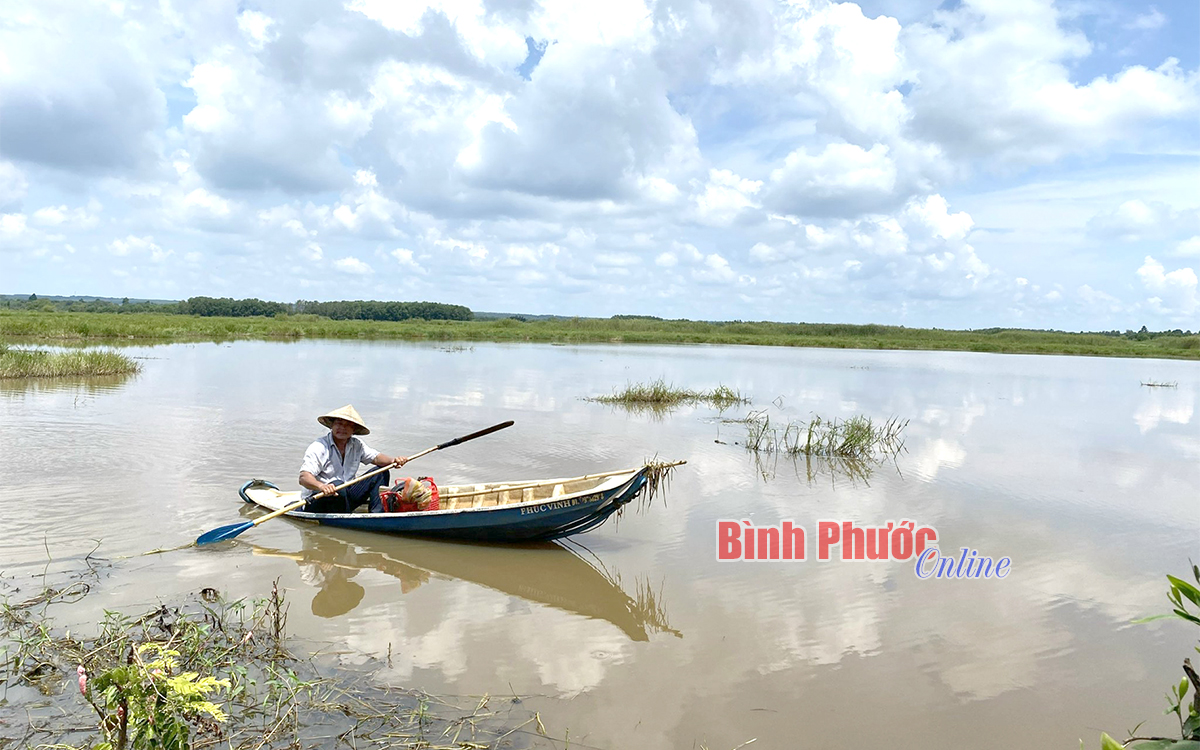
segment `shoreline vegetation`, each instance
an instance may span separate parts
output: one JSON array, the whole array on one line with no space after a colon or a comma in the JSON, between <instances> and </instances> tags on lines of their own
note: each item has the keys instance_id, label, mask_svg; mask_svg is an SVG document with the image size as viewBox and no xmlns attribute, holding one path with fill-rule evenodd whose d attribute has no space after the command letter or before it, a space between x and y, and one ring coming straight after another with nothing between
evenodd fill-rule
<instances>
[{"instance_id":1,"label":"shoreline vegetation","mask_svg":"<svg viewBox=\"0 0 1200 750\"><path fill-rule=\"evenodd\" d=\"M55 352L12 348L0 342L0 379L59 378L63 377L127 375L139 373L142 366L130 358L118 352L107 350L98 350Z\"/></svg>"},{"instance_id":2,"label":"shoreline vegetation","mask_svg":"<svg viewBox=\"0 0 1200 750\"><path fill-rule=\"evenodd\" d=\"M12 599L18 589L0 585L0 684L6 696L9 690L34 691L42 697L35 708L0 701L0 747L94 748L100 750L192 750L211 747L264 750L339 744L404 748L560 747L571 740L549 735L539 714L515 696L436 696L414 689L386 684L375 675L385 664L373 658L361 667L349 667L334 659L307 656L306 644L287 635L287 604L276 582L266 599L227 601L212 587L196 596L134 616L108 610L92 634L60 629L46 610L49 605L71 606L94 590L91 582L77 580L18 601Z\"/></svg>"},{"instance_id":3,"label":"shoreline vegetation","mask_svg":"<svg viewBox=\"0 0 1200 750\"><path fill-rule=\"evenodd\" d=\"M727 321L713 322L661 319L645 316L615 316L611 318L557 318L529 320L518 317L461 320L410 318L402 320L335 319L307 313L239 317L158 312L75 312L50 309L0 308L0 337L56 343L166 343L199 341L333 339L524 342L572 344L605 343L749 345L893 350L936 350L1004 353L1166 358L1200 360L1200 334L1182 331L1078 333L1001 328L968 330L921 329L898 326Z\"/></svg>"}]
</instances>

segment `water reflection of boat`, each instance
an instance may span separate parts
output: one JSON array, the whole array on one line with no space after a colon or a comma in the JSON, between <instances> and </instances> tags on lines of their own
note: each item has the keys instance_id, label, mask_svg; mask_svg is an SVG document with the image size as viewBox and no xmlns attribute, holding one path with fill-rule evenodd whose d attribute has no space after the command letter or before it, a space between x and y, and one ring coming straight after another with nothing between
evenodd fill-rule
<instances>
[{"instance_id":1,"label":"water reflection of boat","mask_svg":"<svg viewBox=\"0 0 1200 750\"><path fill-rule=\"evenodd\" d=\"M524 542L556 539L593 530L637 496L652 497L676 464L648 464L640 468L558 479L445 486L441 488L441 509L434 511L394 513L310 513L297 510L287 512L288 516L332 526L369 531L482 541ZM253 480L243 485L239 492L244 501L274 511L295 504L300 500L299 492L286 492L263 480Z\"/></svg>"},{"instance_id":2,"label":"water reflection of boat","mask_svg":"<svg viewBox=\"0 0 1200 750\"><path fill-rule=\"evenodd\" d=\"M647 641L651 632L667 632L681 636L669 627L660 595L647 584L638 583L632 597L621 588L620 577L607 571L597 558L595 566L574 550L553 542L501 546L472 543L452 543L315 529L303 534L303 550L293 553L252 544L254 554L289 558L304 568L304 578L319 589L311 604L315 615L332 618L350 611L360 603L366 591L353 579L361 570L376 570L398 579L402 595L438 576L474 583L506 594L582 616L611 622L635 641Z\"/></svg>"}]
</instances>

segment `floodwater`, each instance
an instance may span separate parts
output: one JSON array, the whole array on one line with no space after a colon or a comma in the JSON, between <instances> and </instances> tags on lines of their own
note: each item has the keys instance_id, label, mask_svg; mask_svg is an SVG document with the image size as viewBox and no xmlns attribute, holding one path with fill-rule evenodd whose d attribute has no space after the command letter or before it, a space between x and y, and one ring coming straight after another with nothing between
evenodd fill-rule
<instances>
[{"instance_id":1,"label":"floodwater","mask_svg":"<svg viewBox=\"0 0 1200 750\"><path fill-rule=\"evenodd\" d=\"M1187 575L1189 557L1200 562L1200 431L1196 413L1200 366L1193 362L979 354L764 348L306 342L243 342L133 348L145 371L127 382L0 386L0 574L14 584L94 558L107 566L94 594L55 613L62 623L85 628L105 608L136 612L213 585L231 596L263 596L276 578L288 594L291 631L353 661L372 656L390 662L382 677L437 693L533 696L549 731L577 747L730 749L757 737L756 747L1012 748L1097 746L1100 729L1117 735L1146 719L1143 734L1169 732L1162 696L1179 678L1197 632L1178 620L1132 625L1130 620L1168 610L1165 574ZM684 459L664 498L578 538L580 545L501 548L387 538L276 519L224 544L143 555L187 543L204 531L249 517L235 490L252 476L293 488L303 449L322 432L314 416L352 401L374 430L367 442L386 453L408 454L507 419L515 427L420 459L410 470L449 483L565 476L639 465L645 458ZM907 418L906 452L862 479L818 463L756 458L738 445L746 431L707 407L685 407L664 415L626 412L582 399L657 377L688 388L735 387L754 399L725 417L767 408L773 421L857 415ZM1005 579L920 580L911 561L819 562L813 554L820 519L850 520L873 527L907 518L936 528L947 555L966 547L1012 564ZM808 529L810 559L804 562L717 562L716 522L743 518L763 526L789 520ZM1146 380L1177 382L1173 389L1141 386Z\"/></svg>"}]
</instances>

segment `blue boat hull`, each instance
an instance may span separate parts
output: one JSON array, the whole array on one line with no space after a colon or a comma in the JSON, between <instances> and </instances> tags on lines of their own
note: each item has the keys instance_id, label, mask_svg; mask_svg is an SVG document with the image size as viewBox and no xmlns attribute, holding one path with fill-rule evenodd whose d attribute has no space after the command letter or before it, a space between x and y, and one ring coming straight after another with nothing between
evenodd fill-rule
<instances>
[{"instance_id":1,"label":"blue boat hull","mask_svg":"<svg viewBox=\"0 0 1200 750\"><path fill-rule=\"evenodd\" d=\"M524 542L552 540L586 532L597 527L635 497L645 486L647 480L644 468L619 485L572 497L502 506L425 512L377 514L368 513L322 514L293 511L286 516L330 526L376 532L437 538L495 542ZM253 480L243 485L239 493L246 502L255 503L245 492L255 486L277 489L273 484L260 480Z\"/></svg>"}]
</instances>

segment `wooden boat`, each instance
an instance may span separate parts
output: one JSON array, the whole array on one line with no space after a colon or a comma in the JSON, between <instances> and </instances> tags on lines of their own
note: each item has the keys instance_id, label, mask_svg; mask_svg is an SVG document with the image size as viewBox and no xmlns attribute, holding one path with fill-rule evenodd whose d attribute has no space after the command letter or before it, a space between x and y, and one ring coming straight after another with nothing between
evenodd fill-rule
<instances>
[{"instance_id":1,"label":"wooden boat","mask_svg":"<svg viewBox=\"0 0 1200 750\"><path fill-rule=\"evenodd\" d=\"M320 514L291 510L286 516L331 526L378 532L481 541L518 542L551 540L585 532L597 527L639 495L649 499L658 491L671 469L683 461L670 464L647 464L639 468L557 479L443 486L439 488L440 510L398 513L368 513L364 512ZM300 501L299 491L285 492L269 482L256 479L246 483L239 492L244 501L269 510L277 510Z\"/></svg>"}]
</instances>

